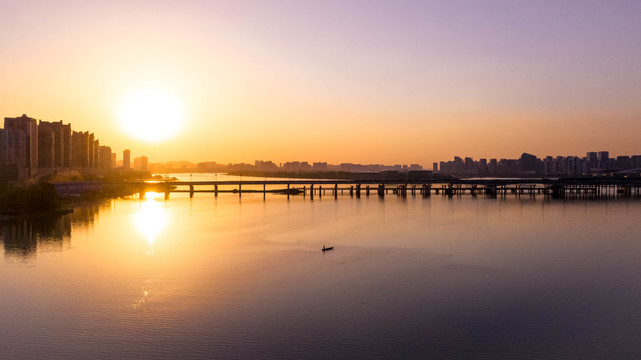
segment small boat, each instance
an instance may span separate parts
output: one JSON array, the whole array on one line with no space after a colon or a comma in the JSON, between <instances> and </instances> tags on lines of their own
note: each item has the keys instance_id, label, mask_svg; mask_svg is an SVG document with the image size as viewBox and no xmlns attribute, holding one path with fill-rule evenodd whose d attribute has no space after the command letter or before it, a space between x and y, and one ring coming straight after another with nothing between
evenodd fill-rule
<instances>
[{"instance_id":1,"label":"small boat","mask_svg":"<svg viewBox=\"0 0 641 360\"><path fill-rule=\"evenodd\" d=\"M323 246L322 250L323 252L331 250L335 249L334 248L333 246L331 247L327 247Z\"/></svg>"}]
</instances>

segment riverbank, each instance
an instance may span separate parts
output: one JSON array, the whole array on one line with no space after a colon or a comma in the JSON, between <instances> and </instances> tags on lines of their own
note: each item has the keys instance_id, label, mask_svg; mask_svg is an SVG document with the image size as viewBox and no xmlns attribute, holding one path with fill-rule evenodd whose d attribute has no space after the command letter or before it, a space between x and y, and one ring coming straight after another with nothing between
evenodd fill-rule
<instances>
[{"instance_id":1,"label":"riverbank","mask_svg":"<svg viewBox=\"0 0 641 360\"><path fill-rule=\"evenodd\" d=\"M0 185L0 215L11 216L56 211L60 210L60 200L53 185L44 183L30 184L23 184L13 185L4 183Z\"/></svg>"},{"instance_id":2,"label":"riverbank","mask_svg":"<svg viewBox=\"0 0 641 360\"><path fill-rule=\"evenodd\" d=\"M38 183L0 184L0 220L6 220L18 217L34 217L45 215L59 215L71 212L74 207L84 203L94 203L110 199L131 196L140 190L135 182L118 184L99 182L99 188L95 190L89 190L69 196L58 192L54 184L42 182Z\"/></svg>"}]
</instances>

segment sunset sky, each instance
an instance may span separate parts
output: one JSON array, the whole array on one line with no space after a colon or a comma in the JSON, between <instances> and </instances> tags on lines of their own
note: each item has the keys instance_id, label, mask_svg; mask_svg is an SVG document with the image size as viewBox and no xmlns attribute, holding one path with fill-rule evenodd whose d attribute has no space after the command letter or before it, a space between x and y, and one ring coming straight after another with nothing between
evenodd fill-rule
<instances>
[{"instance_id":1,"label":"sunset sky","mask_svg":"<svg viewBox=\"0 0 641 360\"><path fill-rule=\"evenodd\" d=\"M458 156L513 158L525 151L537 155L584 155L586 151L610 150L612 155L641 153L641 1L516 1L333 1L239 1L63 1L0 1L0 117L15 117L24 113L39 120L71 122L73 130L92 131L121 158L122 149L131 148L133 157L146 154L152 162L176 160L231 162L252 162L257 159L281 162L290 160L424 165ZM122 114L129 105L140 120L151 113L170 134L154 142L145 141L144 131L122 123L136 121ZM147 111L148 103L160 103L155 111Z\"/></svg>"}]
</instances>

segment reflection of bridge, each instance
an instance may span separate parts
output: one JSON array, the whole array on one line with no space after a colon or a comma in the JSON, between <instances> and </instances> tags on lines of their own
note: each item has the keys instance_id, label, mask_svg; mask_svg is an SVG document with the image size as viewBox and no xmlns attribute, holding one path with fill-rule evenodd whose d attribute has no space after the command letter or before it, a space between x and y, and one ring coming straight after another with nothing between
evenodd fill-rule
<instances>
[{"instance_id":1,"label":"reflection of bridge","mask_svg":"<svg viewBox=\"0 0 641 360\"><path fill-rule=\"evenodd\" d=\"M301 194L309 197L328 195L336 196L347 193L351 196L359 197L363 195L368 196L372 193L382 197L389 193L404 197L408 195L430 197L433 193L448 196L467 194L476 195L486 195L490 197L505 196L509 194L534 196L538 194L544 194L556 198L576 197L587 198L641 196L641 178L607 178L540 179L464 179L436 180L273 180L201 181L170 181L164 182L150 181L142 184L141 193L148 191L164 192L167 199L172 192L189 193L191 198L196 193L214 193L217 197L218 193L236 193L240 196L244 193L279 193L289 195Z\"/></svg>"}]
</instances>

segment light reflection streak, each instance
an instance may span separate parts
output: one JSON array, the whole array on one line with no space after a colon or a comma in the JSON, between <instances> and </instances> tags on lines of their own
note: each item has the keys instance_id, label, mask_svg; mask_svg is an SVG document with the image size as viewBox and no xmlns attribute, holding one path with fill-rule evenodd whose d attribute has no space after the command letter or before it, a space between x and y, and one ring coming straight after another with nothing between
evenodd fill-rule
<instances>
[{"instance_id":1,"label":"light reflection streak","mask_svg":"<svg viewBox=\"0 0 641 360\"><path fill-rule=\"evenodd\" d=\"M141 202L140 211L134 215L134 219L137 229L146 237L147 243L147 250L146 255L148 276L141 288L141 294L137 301L134 303L133 307L139 309L144 309L144 306L152 295L152 278L153 272L150 267L154 265L154 244L157 236L167 227L168 219L167 213L160 202L156 201L162 194L150 192L146 194L145 200Z\"/></svg>"},{"instance_id":2,"label":"light reflection streak","mask_svg":"<svg viewBox=\"0 0 641 360\"><path fill-rule=\"evenodd\" d=\"M135 216L135 222L137 227L142 234L146 236L148 244L153 251L153 244L157 235L161 233L166 228L167 222L167 213L160 203L156 201L156 198L160 196L161 194L150 192L146 194L145 201L142 201L140 211Z\"/></svg>"}]
</instances>

